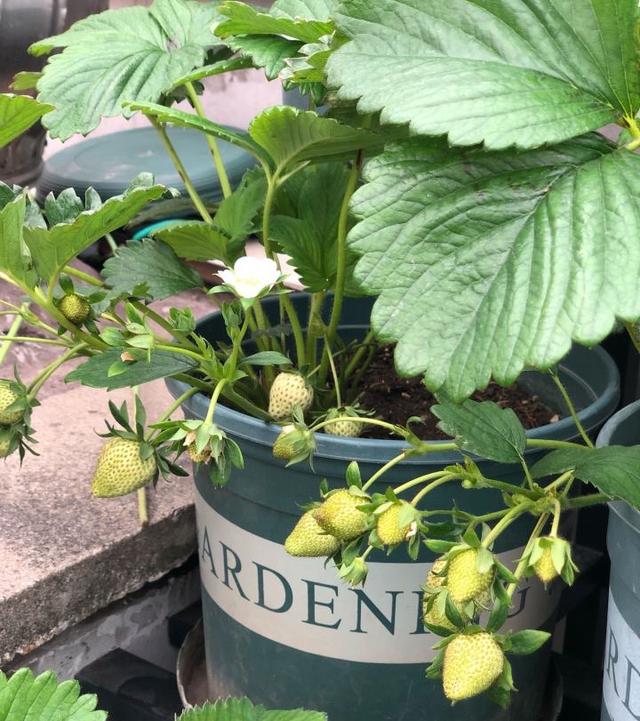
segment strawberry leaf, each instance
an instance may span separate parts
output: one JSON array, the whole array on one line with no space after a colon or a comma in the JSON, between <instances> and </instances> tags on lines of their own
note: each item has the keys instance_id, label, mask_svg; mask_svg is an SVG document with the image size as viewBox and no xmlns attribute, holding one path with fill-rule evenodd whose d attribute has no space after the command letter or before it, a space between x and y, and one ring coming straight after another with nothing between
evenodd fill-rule
<instances>
[{"instance_id":1,"label":"strawberry leaf","mask_svg":"<svg viewBox=\"0 0 640 721\"><path fill-rule=\"evenodd\" d=\"M150 353L150 358L124 363L119 373L115 375L109 375L109 371L112 366L120 361L121 350L108 350L89 359L66 376L65 383L78 382L84 385L95 388L105 388L110 390L140 385L162 378L169 377L188 372L194 368L196 363L188 357L165 351L154 351Z\"/></svg>"},{"instance_id":2,"label":"strawberry leaf","mask_svg":"<svg viewBox=\"0 0 640 721\"><path fill-rule=\"evenodd\" d=\"M547 642L550 637L548 632L537 630L522 630L507 637L506 644L506 651L511 654L518 655L528 655L534 653Z\"/></svg>"},{"instance_id":3,"label":"strawberry leaf","mask_svg":"<svg viewBox=\"0 0 640 721\"><path fill-rule=\"evenodd\" d=\"M132 7L104 12L79 21L64 33L35 43L30 50L32 54L40 56L62 47L62 52L51 57L37 86L40 100L55 106L55 111L48 114L44 122L53 137L66 139L75 133L87 134L96 128L101 118L131 114L129 110L123 110L124 102L158 102L175 81L204 63L208 48L216 43L211 29L217 13L215 4L197 2L193 0L156 0L151 7Z\"/></svg>"},{"instance_id":4,"label":"strawberry leaf","mask_svg":"<svg viewBox=\"0 0 640 721\"><path fill-rule=\"evenodd\" d=\"M337 88L341 99L359 100L360 113L381 112L383 123L409 123L414 133L437 136L447 134L451 144L472 145L484 142L488 149L529 148L562 141L610 123L622 116L633 118L640 107L640 83L635 36L638 15L637 0L583 0L579 2L532 2L528 0L381 0L374 3L359 0L343 0L336 18L339 29L352 39L328 61L329 85Z\"/></svg>"},{"instance_id":5,"label":"strawberry leaf","mask_svg":"<svg viewBox=\"0 0 640 721\"><path fill-rule=\"evenodd\" d=\"M53 106L38 101L28 96L7 94L0 94L0 148L2 148L26 131L40 119L46 113L53 110Z\"/></svg>"},{"instance_id":6,"label":"strawberry leaf","mask_svg":"<svg viewBox=\"0 0 640 721\"><path fill-rule=\"evenodd\" d=\"M176 721L327 721L327 716L323 713L315 711L294 710L290 711L281 711L267 710L261 706L255 706L247 699L225 699L212 704L207 704L201 708L185 711Z\"/></svg>"},{"instance_id":7,"label":"strawberry leaf","mask_svg":"<svg viewBox=\"0 0 640 721\"><path fill-rule=\"evenodd\" d=\"M438 427L444 432L454 438L461 449L492 460L505 463L519 463L526 448L526 436L524 428L512 409L502 408L490 401L480 402L468 400L459 405L446 400L440 400L438 404L432 407L432 411L440 420Z\"/></svg>"},{"instance_id":8,"label":"strawberry leaf","mask_svg":"<svg viewBox=\"0 0 640 721\"><path fill-rule=\"evenodd\" d=\"M35 677L30 669L21 669L8 678L0 671L0 721L42 721L55 719L55 721L106 721L107 715L104 711L95 710L97 699L95 695L80 695L80 685L75 681L68 681L58 684L56 677L52 672L47 672Z\"/></svg>"},{"instance_id":9,"label":"strawberry leaf","mask_svg":"<svg viewBox=\"0 0 640 721\"><path fill-rule=\"evenodd\" d=\"M0 270L6 273L18 282L24 283L30 287L34 286L36 282L36 275L32 269L32 260L24 238L23 231L26 209L26 198L23 192L2 206L0 202Z\"/></svg>"},{"instance_id":10,"label":"strawberry leaf","mask_svg":"<svg viewBox=\"0 0 640 721\"><path fill-rule=\"evenodd\" d=\"M486 386L492 376L501 384L510 385L527 366L544 369L554 366L570 349L573 341L592 346L608 336L618 319L633 320L640 317L640 244L627 240L640 234L640 199L634 189L640 169L640 157L592 133L563 144L526 153L453 150L442 140L413 139L392 146L365 166L367 184L356 192L351 208L360 221L349 234L350 247L360 256L354 275L368 295L380 294L372 314L372 325L381 341L398 341L396 364L402 374L413 375L424 372L427 386L434 392L442 390L457 401Z\"/></svg>"}]
</instances>

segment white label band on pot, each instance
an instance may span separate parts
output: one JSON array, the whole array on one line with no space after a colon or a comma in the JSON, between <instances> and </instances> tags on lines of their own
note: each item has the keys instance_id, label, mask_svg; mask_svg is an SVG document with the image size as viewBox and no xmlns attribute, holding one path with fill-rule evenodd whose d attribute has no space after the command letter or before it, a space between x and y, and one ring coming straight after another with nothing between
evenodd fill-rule
<instances>
[{"instance_id":1,"label":"white label band on pot","mask_svg":"<svg viewBox=\"0 0 640 721\"><path fill-rule=\"evenodd\" d=\"M203 586L209 597L229 616L243 626L266 638L298 650L327 657L356 662L398 664L428 663L435 655L432 649L438 638L423 629L421 609L423 585L430 564L406 562L402 563L369 563L369 573L365 587L352 588L338 580L335 568L329 563L325 569L324 559L302 559L290 557L281 545L258 536L235 525L214 511L196 490L200 567ZM561 585L555 583L548 592L537 580L525 580L513 599L514 603L507 629L537 628L548 620L557 604ZM521 548L500 555L501 560L511 566L521 555Z\"/></svg>"},{"instance_id":2,"label":"white label band on pot","mask_svg":"<svg viewBox=\"0 0 640 721\"><path fill-rule=\"evenodd\" d=\"M610 591L607 627L607 636L605 652L603 695L606 710L613 721L638 721L640 717L640 638L625 620Z\"/></svg>"}]
</instances>

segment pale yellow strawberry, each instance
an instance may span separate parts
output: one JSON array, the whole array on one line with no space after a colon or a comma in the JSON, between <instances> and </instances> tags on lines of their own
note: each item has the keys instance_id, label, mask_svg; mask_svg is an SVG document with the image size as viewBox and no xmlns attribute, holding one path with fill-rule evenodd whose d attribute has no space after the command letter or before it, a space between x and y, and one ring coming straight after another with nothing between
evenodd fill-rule
<instances>
[{"instance_id":1,"label":"pale yellow strawberry","mask_svg":"<svg viewBox=\"0 0 640 721\"><path fill-rule=\"evenodd\" d=\"M447 573L447 586L451 600L457 605L461 606L471 601L481 602L486 597L486 593L492 584L495 572L493 568L486 572L481 573L477 568L477 549L470 548L452 556L449 562Z\"/></svg>"},{"instance_id":2,"label":"pale yellow strawberry","mask_svg":"<svg viewBox=\"0 0 640 721\"><path fill-rule=\"evenodd\" d=\"M309 409L313 400L313 390L304 377L296 373L283 372L277 375L270 389L269 402L269 414L274 420L279 422L292 418L295 409L299 408L303 413Z\"/></svg>"},{"instance_id":3,"label":"pale yellow strawberry","mask_svg":"<svg viewBox=\"0 0 640 721\"><path fill-rule=\"evenodd\" d=\"M104 498L122 496L133 492L143 487L152 481L157 471L157 463L154 455L144 460L141 456L141 443L137 441L119 438L111 438L104 445L99 456L92 484L92 492L94 496Z\"/></svg>"},{"instance_id":4,"label":"pale yellow strawberry","mask_svg":"<svg viewBox=\"0 0 640 721\"><path fill-rule=\"evenodd\" d=\"M289 555L299 557L321 557L333 555L340 547L339 541L333 536L324 532L315 519L312 511L308 511L301 518L285 542L285 549Z\"/></svg>"},{"instance_id":5,"label":"pale yellow strawberry","mask_svg":"<svg viewBox=\"0 0 640 721\"><path fill-rule=\"evenodd\" d=\"M345 489L341 489L327 498L320 507L314 511L314 518L324 530L342 541L350 541L363 534L367 527L367 515L357 507L368 503L368 497L357 496L350 493Z\"/></svg>"},{"instance_id":6,"label":"pale yellow strawberry","mask_svg":"<svg viewBox=\"0 0 640 721\"><path fill-rule=\"evenodd\" d=\"M410 506L405 501L398 503L394 503L386 510L378 516L376 528L379 540L385 545L391 546L399 544L407 540L408 535L411 530L411 524L400 526L399 517L405 507Z\"/></svg>"},{"instance_id":7,"label":"pale yellow strawberry","mask_svg":"<svg viewBox=\"0 0 640 721\"><path fill-rule=\"evenodd\" d=\"M443 664L443 686L445 695L450 701L455 702L471 698L485 692L493 685L503 672L505 660L504 652L491 634L484 632L474 634L460 635L453 639L445 648Z\"/></svg>"}]
</instances>

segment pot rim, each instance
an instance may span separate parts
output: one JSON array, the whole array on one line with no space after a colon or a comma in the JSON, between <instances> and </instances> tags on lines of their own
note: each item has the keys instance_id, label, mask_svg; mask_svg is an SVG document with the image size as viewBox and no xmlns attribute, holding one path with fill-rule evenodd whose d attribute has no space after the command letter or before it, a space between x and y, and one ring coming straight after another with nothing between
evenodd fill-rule
<instances>
[{"instance_id":1,"label":"pot rim","mask_svg":"<svg viewBox=\"0 0 640 721\"><path fill-rule=\"evenodd\" d=\"M405 441L362 438L348 438L319 433L316 436L317 448L315 456L330 459L365 462L384 462L401 452L407 445ZM578 417L588 432L598 427L616 407L619 399L620 380L618 368L608 353L599 346L589 349L582 346L576 346L594 354L601 366L605 391L578 413ZM222 428L238 438L271 448L282 429L282 425L258 419L219 403L216 409L215 420ZM546 438L552 428L555 434L567 440L580 436L573 426L572 417L566 417L555 423L541 426L527 431L527 437L533 439ZM205 417L209 401L207 396L199 392L190 398L183 406L197 417ZM434 462L445 464L460 461L460 453L453 451L435 452L429 454L429 458ZM168 377L167 384L174 397L178 397L187 387L184 383ZM578 373L565 365L562 361L558 364L566 375L582 378ZM200 318L199 325L218 316L220 312L216 311ZM404 460L402 464L424 463L424 457L415 457ZM436 440L430 442L437 446L449 442ZM527 449L526 454L535 453L537 449ZM346 323L344 328L354 325Z\"/></svg>"}]
</instances>

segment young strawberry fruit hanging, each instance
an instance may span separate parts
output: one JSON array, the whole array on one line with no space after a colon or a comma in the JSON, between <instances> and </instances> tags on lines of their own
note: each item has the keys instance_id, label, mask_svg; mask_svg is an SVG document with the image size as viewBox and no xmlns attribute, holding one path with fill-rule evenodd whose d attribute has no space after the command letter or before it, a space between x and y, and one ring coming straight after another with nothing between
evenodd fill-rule
<instances>
[{"instance_id":1,"label":"young strawberry fruit hanging","mask_svg":"<svg viewBox=\"0 0 640 721\"><path fill-rule=\"evenodd\" d=\"M340 543L337 538L324 532L315 519L312 511L308 511L301 518L285 542L285 549L289 555L299 557L324 557L333 555L340 548Z\"/></svg>"},{"instance_id":2,"label":"young strawberry fruit hanging","mask_svg":"<svg viewBox=\"0 0 640 721\"><path fill-rule=\"evenodd\" d=\"M293 464L311 457L315 451L316 447L314 433L304 426L299 424L289 424L284 427L275 442L273 448L273 456L278 459L286 461L289 464Z\"/></svg>"},{"instance_id":3,"label":"young strawberry fruit hanging","mask_svg":"<svg viewBox=\"0 0 640 721\"><path fill-rule=\"evenodd\" d=\"M394 546L404 542L408 539L413 528L415 533L415 521L401 525L402 515L414 509L405 500L397 503L393 503L378 516L376 528L378 539L385 545L390 546Z\"/></svg>"},{"instance_id":4,"label":"young strawberry fruit hanging","mask_svg":"<svg viewBox=\"0 0 640 721\"><path fill-rule=\"evenodd\" d=\"M157 464L155 454L145 458L141 457L144 444L136 440L130 440L118 437L109 439L104 445L99 456L92 483L92 492L94 496L101 498L117 497L129 494L145 486L153 480L157 472Z\"/></svg>"},{"instance_id":5,"label":"young strawberry fruit hanging","mask_svg":"<svg viewBox=\"0 0 640 721\"><path fill-rule=\"evenodd\" d=\"M488 690L502 674L505 662L505 656L503 650L490 633L482 632L470 634L460 634L445 647L443 665L443 686L445 695L450 701L455 702L471 698Z\"/></svg>"},{"instance_id":6,"label":"young strawberry fruit hanging","mask_svg":"<svg viewBox=\"0 0 640 721\"><path fill-rule=\"evenodd\" d=\"M22 421L25 415L26 407L26 398L24 390L19 383L5 379L0 379L0 425L13 425ZM25 401L22 408L20 404L21 399Z\"/></svg>"},{"instance_id":7,"label":"young strawberry fruit hanging","mask_svg":"<svg viewBox=\"0 0 640 721\"><path fill-rule=\"evenodd\" d=\"M367 527L367 515L357 507L366 504L369 500L368 496L355 495L345 489L341 489L328 496L321 506L313 512L315 519L322 529L342 541L350 541L363 534Z\"/></svg>"},{"instance_id":8,"label":"young strawberry fruit hanging","mask_svg":"<svg viewBox=\"0 0 640 721\"><path fill-rule=\"evenodd\" d=\"M91 311L91 306L87 300L83 297L74 292L70 292L62 297L58 304L59 309L66 319L75 325L80 325L88 319Z\"/></svg>"},{"instance_id":9,"label":"young strawberry fruit hanging","mask_svg":"<svg viewBox=\"0 0 640 721\"><path fill-rule=\"evenodd\" d=\"M447 617L440 605L433 598L444 584L446 579L444 572L447 564L447 560L444 556L436 560L429 571L423 589L424 593L423 598L423 619L425 624L450 630L455 631L456 627Z\"/></svg>"},{"instance_id":10,"label":"young strawberry fruit hanging","mask_svg":"<svg viewBox=\"0 0 640 721\"><path fill-rule=\"evenodd\" d=\"M292 418L296 408L300 408L304 412L309 409L313 400L313 390L304 377L297 373L283 372L277 375L270 389L269 404L269 413L275 421L280 422Z\"/></svg>"},{"instance_id":11,"label":"young strawberry fruit hanging","mask_svg":"<svg viewBox=\"0 0 640 721\"><path fill-rule=\"evenodd\" d=\"M350 407L343 408L334 408L327 412L327 421L331 421L324 428L325 433L336 436L345 437L359 437L364 427L363 424L353 420L360 417L356 410Z\"/></svg>"},{"instance_id":12,"label":"young strawberry fruit hanging","mask_svg":"<svg viewBox=\"0 0 640 721\"><path fill-rule=\"evenodd\" d=\"M561 576L567 584L572 585L577 567L571 558L571 546L565 539L555 536L546 536L537 539L531 553L530 560L531 565L530 572L533 571L540 581L546 586Z\"/></svg>"},{"instance_id":13,"label":"young strawberry fruit hanging","mask_svg":"<svg viewBox=\"0 0 640 721\"><path fill-rule=\"evenodd\" d=\"M451 556L448 567L446 584L452 601L457 605L463 605L471 601L480 601L489 589L493 582L495 574L494 567L484 572L478 570L477 563L479 550L475 548L469 548Z\"/></svg>"}]
</instances>

